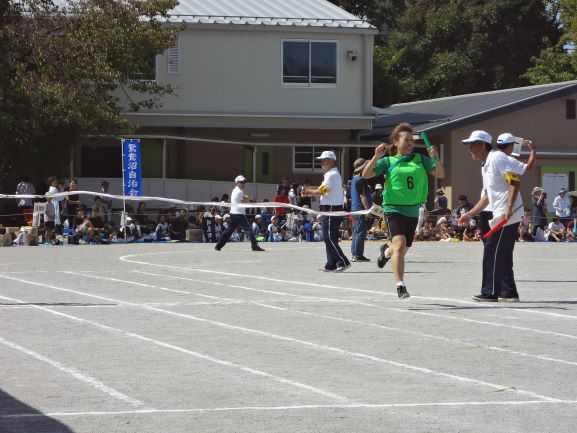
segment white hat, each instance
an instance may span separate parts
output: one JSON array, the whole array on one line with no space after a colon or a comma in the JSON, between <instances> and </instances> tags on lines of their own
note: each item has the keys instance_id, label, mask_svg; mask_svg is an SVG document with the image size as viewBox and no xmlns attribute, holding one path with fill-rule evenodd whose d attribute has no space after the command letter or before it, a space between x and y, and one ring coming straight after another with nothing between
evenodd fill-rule
<instances>
[{"instance_id":1,"label":"white hat","mask_svg":"<svg viewBox=\"0 0 577 433\"><path fill-rule=\"evenodd\" d=\"M473 219L472 218L469 222L470 225L475 226L476 226L476 221Z\"/></svg>"},{"instance_id":2,"label":"white hat","mask_svg":"<svg viewBox=\"0 0 577 433\"><path fill-rule=\"evenodd\" d=\"M497 144L500 145L511 144L515 143L515 137L510 133L502 133L497 139Z\"/></svg>"},{"instance_id":3,"label":"white hat","mask_svg":"<svg viewBox=\"0 0 577 433\"><path fill-rule=\"evenodd\" d=\"M562 194L567 192L568 191L564 188L562 188L559 190L559 194Z\"/></svg>"},{"instance_id":4,"label":"white hat","mask_svg":"<svg viewBox=\"0 0 577 433\"><path fill-rule=\"evenodd\" d=\"M229 219L230 219L230 215L229 214L225 214L223 217L223 219L226 219L224 220Z\"/></svg>"},{"instance_id":5,"label":"white hat","mask_svg":"<svg viewBox=\"0 0 577 433\"><path fill-rule=\"evenodd\" d=\"M376 184L375 186L375 190L378 189L383 189L383 186L380 184Z\"/></svg>"},{"instance_id":6,"label":"white hat","mask_svg":"<svg viewBox=\"0 0 577 433\"><path fill-rule=\"evenodd\" d=\"M473 142L480 141L491 144L492 142L492 136L486 132L481 130L476 130L474 131L473 131L468 139L462 140L463 145L464 144L468 144Z\"/></svg>"},{"instance_id":7,"label":"white hat","mask_svg":"<svg viewBox=\"0 0 577 433\"><path fill-rule=\"evenodd\" d=\"M241 182L245 182L246 180L246 178L242 175L238 175L235 179L235 183Z\"/></svg>"},{"instance_id":8,"label":"white hat","mask_svg":"<svg viewBox=\"0 0 577 433\"><path fill-rule=\"evenodd\" d=\"M336 161L337 158L336 157L335 153L332 151L323 151L321 155L315 159L318 159L316 160L328 159L332 159Z\"/></svg>"},{"instance_id":9,"label":"white hat","mask_svg":"<svg viewBox=\"0 0 577 433\"><path fill-rule=\"evenodd\" d=\"M258 219L263 217L259 214L257 214L256 216L255 214L255 219Z\"/></svg>"}]
</instances>

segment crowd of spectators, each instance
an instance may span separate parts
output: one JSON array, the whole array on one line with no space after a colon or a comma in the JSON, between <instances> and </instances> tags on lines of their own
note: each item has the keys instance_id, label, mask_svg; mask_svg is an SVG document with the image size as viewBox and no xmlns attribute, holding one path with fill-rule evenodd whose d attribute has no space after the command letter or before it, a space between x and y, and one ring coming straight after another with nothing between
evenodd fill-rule
<instances>
[{"instance_id":1,"label":"crowd of spectators","mask_svg":"<svg viewBox=\"0 0 577 433\"><path fill-rule=\"evenodd\" d=\"M156 204L141 202L134 208L128 203L124 221L113 217L112 200L95 195L90 206L82 205L78 194L51 199L56 192L78 190L78 182L72 178L65 186L54 177L49 177L45 210L40 230L44 244L58 244L64 240L68 243L87 244L99 244L133 242L158 242L191 240L186 231L197 230L194 240L215 243L230 220L226 203L230 202L227 194L210 199L213 205L191 208L158 208ZM278 242L323 241L321 219L306 210L312 207L312 199L302 194L303 187L311 184L308 180L302 185L291 183L284 177L279 184L272 202L264 198L263 203L270 203L270 207L248 207L246 217L258 242ZM519 228L518 241L543 241L560 242L577 240L577 203L573 203L567 191L562 189L553 201L554 216L548 221L547 196L541 187L535 187L532 193L532 214L528 208ZM457 219L473 207L465 195L459 195L456 206L450 210L443 189L438 189L435 193L432 210L422 207L414 241L474 242L482 240L479 223L473 219L466 227L458 226ZM367 240L387 239L386 219L375 216L367 234ZM340 230L342 240L350 239L352 228L352 218L344 218ZM24 178L17 188L17 194L35 194L35 187ZM34 205L30 199L20 199L17 206L24 218ZM382 199L382 185L378 184L374 187L373 202L378 205ZM283 207L275 207L274 203L290 204L306 209L301 211ZM240 229L232 236L231 241L244 241L244 232ZM103 195L108 192L109 182L103 181L100 188ZM348 195L344 184L345 200Z\"/></svg>"}]
</instances>

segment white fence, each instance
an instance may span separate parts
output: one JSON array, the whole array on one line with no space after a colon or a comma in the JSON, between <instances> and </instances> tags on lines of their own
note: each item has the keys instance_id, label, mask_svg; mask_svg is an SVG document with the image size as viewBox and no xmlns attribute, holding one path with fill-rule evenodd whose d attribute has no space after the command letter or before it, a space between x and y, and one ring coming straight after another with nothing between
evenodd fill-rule
<instances>
[{"instance_id":1,"label":"white fence","mask_svg":"<svg viewBox=\"0 0 577 433\"><path fill-rule=\"evenodd\" d=\"M224 193L229 195L234 187L234 182L224 182L200 180L172 179L143 178L143 195L168 198L194 202L208 202L213 197L221 197ZM99 192L102 181L106 180L110 183L109 194L122 195L122 179L114 178L95 178L77 177L79 190ZM273 201L276 191L276 184L264 184L247 183L245 193L259 201L266 199ZM81 197L81 202L89 207L93 204L93 196ZM167 207L166 203L158 202L156 203L147 203L147 207ZM113 207L122 207L118 201ZM136 203L132 206L136 207Z\"/></svg>"}]
</instances>

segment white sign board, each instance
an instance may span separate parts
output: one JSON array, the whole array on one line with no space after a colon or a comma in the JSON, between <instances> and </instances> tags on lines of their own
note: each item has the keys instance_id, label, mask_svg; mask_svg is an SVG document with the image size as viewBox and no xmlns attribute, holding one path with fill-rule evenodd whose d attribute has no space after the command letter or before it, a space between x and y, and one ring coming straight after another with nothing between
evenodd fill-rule
<instances>
[{"instance_id":1,"label":"white sign board","mask_svg":"<svg viewBox=\"0 0 577 433\"><path fill-rule=\"evenodd\" d=\"M560 189L563 188L568 189L569 183L569 178L568 174L560 173L547 173L543 175L543 189L547 194L547 198L546 203L548 207L549 213L553 210L552 206L553 200L558 194Z\"/></svg>"}]
</instances>

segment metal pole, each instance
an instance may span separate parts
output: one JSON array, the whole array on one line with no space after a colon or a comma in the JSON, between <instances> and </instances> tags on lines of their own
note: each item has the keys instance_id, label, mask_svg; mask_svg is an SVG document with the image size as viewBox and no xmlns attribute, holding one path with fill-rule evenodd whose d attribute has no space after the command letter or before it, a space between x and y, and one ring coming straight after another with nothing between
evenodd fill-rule
<instances>
[{"instance_id":1,"label":"metal pole","mask_svg":"<svg viewBox=\"0 0 577 433\"><path fill-rule=\"evenodd\" d=\"M167 140L165 137L163 141L162 154L162 165L163 163L162 170L162 175L163 179L166 179L167 173Z\"/></svg>"}]
</instances>

